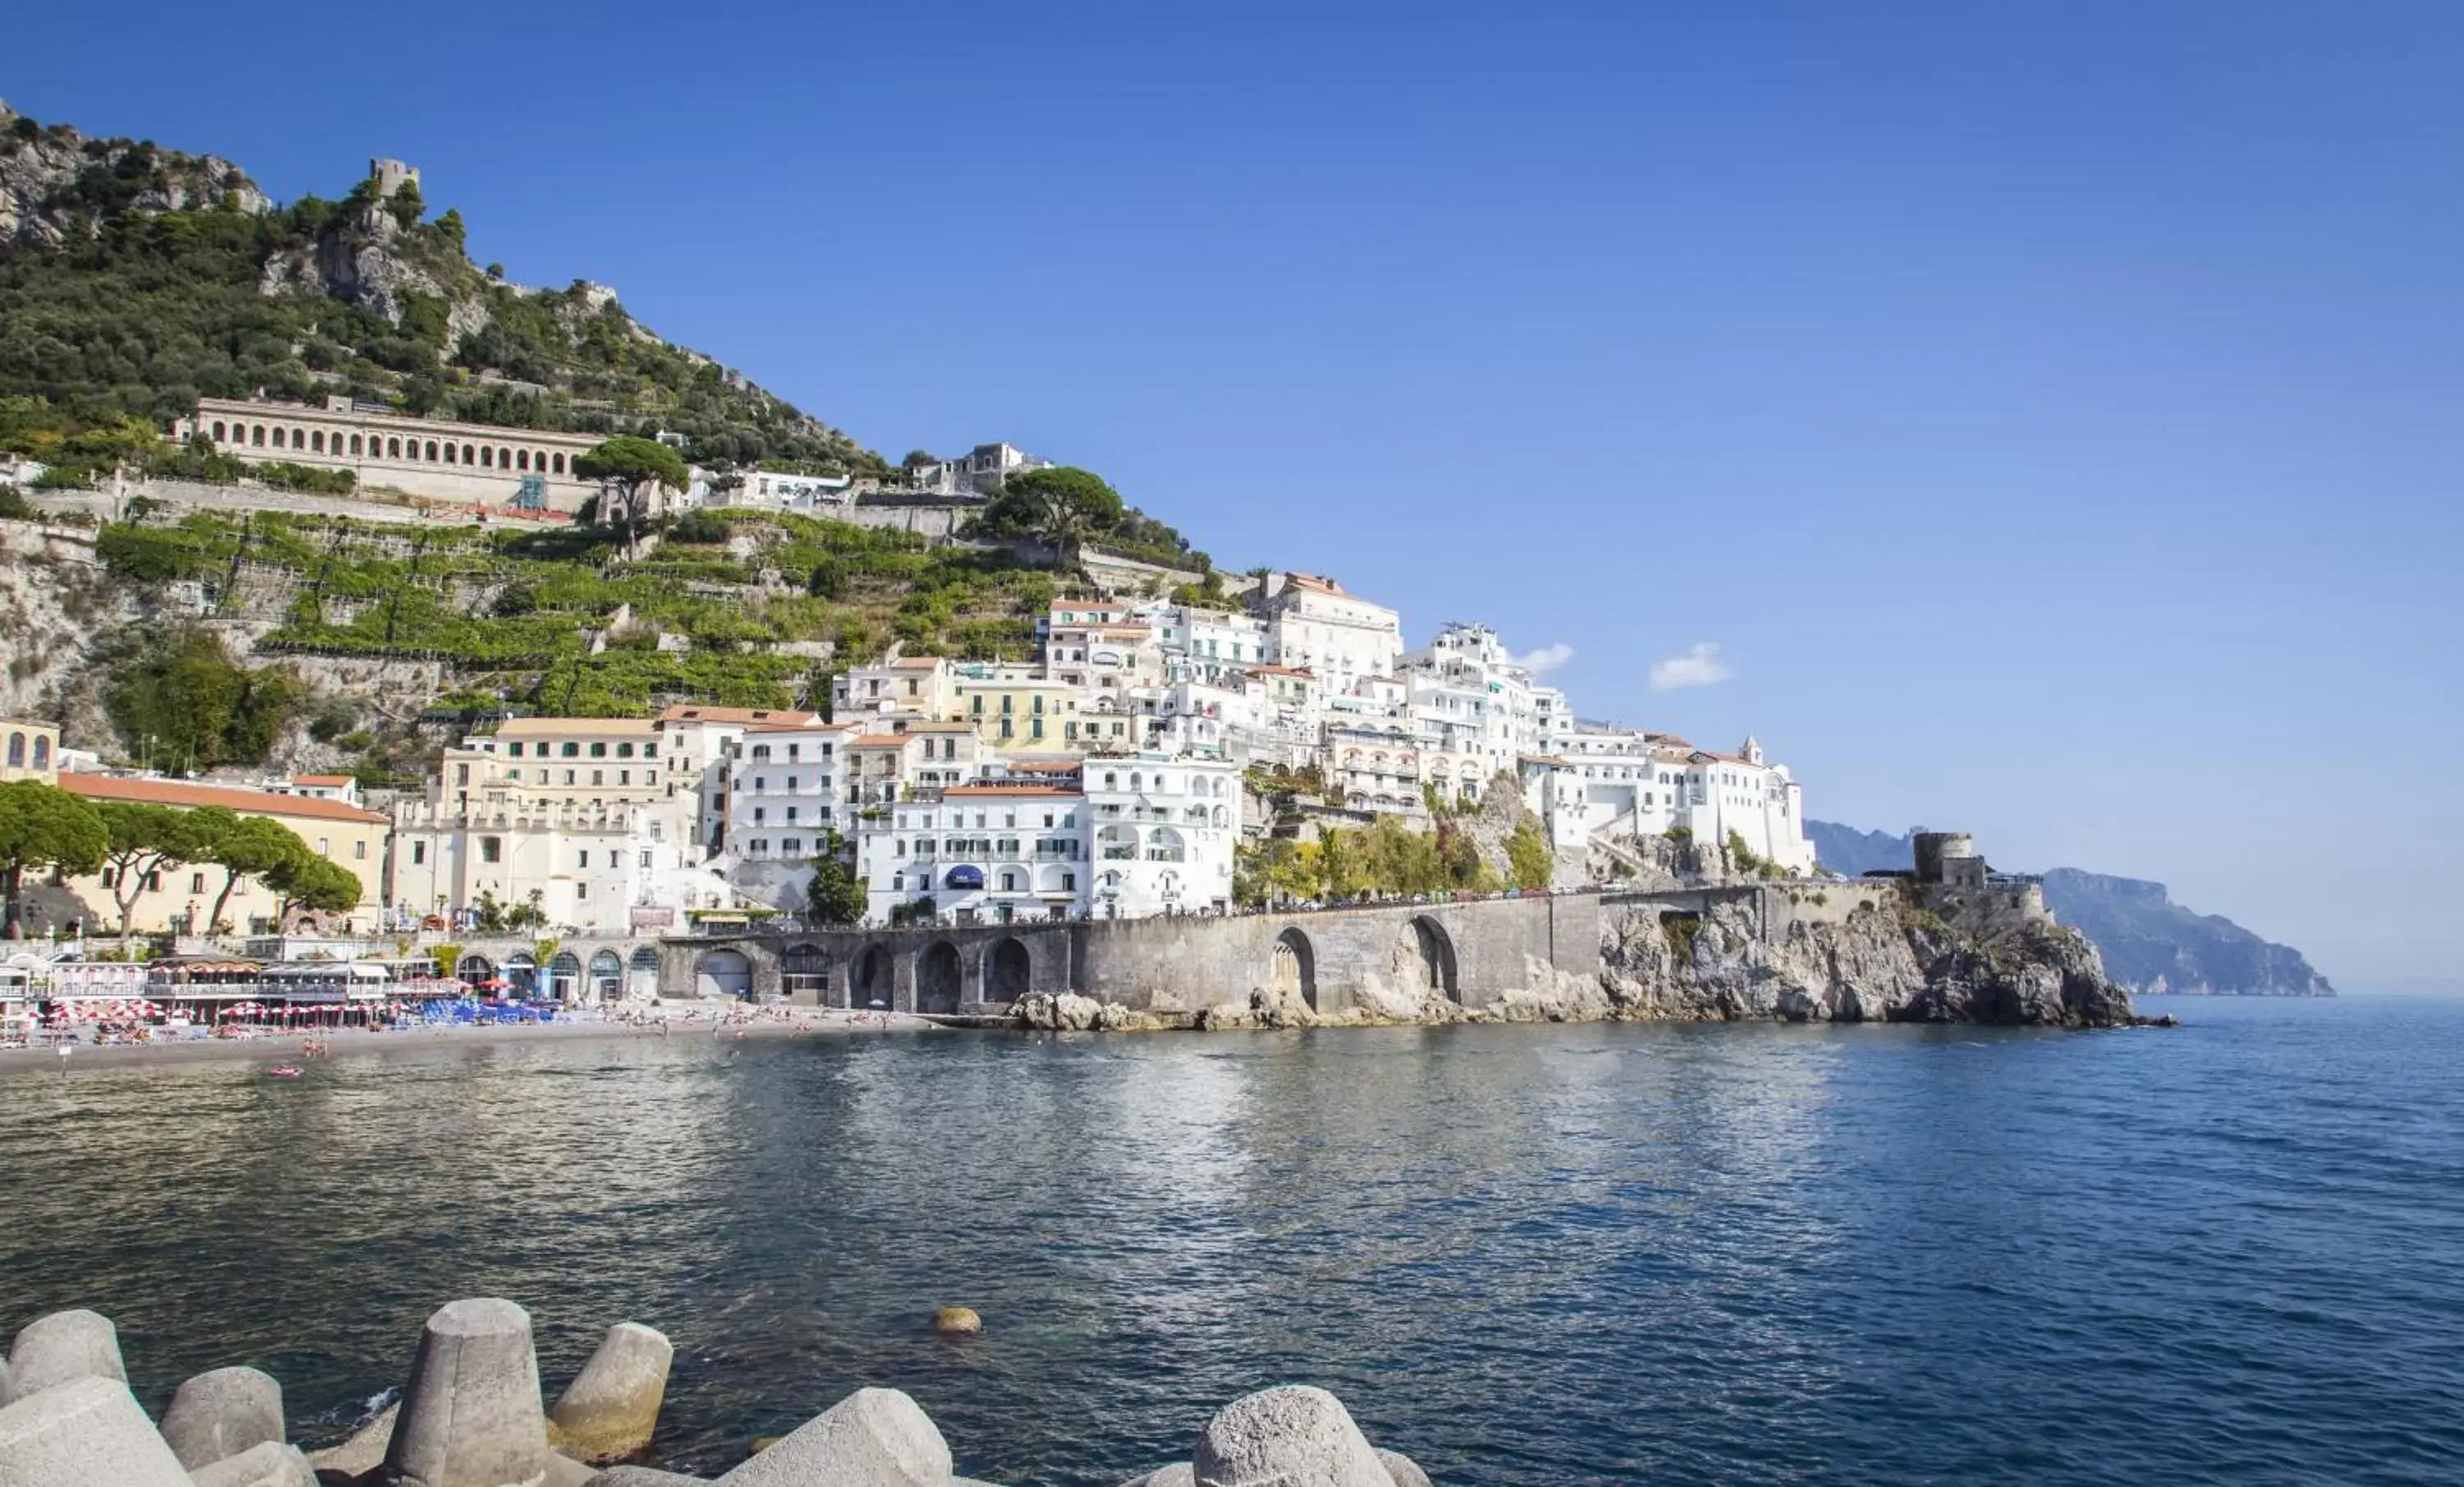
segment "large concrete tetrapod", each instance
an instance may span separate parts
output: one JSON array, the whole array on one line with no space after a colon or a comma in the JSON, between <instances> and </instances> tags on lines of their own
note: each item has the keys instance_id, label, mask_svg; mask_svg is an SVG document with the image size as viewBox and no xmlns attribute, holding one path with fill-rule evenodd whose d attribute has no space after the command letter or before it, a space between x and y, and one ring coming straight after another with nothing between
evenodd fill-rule
<instances>
[{"instance_id":1,"label":"large concrete tetrapod","mask_svg":"<svg viewBox=\"0 0 2464 1487\"><path fill-rule=\"evenodd\" d=\"M78 1309L50 1314L25 1325L15 1336L9 1359L11 1398L21 1400L71 1379L92 1376L123 1383L127 1380L114 1325L109 1320L90 1310Z\"/></svg>"},{"instance_id":2,"label":"large concrete tetrapod","mask_svg":"<svg viewBox=\"0 0 2464 1487\"><path fill-rule=\"evenodd\" d=\"M235 1365L197 1375L181 1384L162 1422L162 1434L190 1472L270 1443L281 1443L286 1439L282 1395L278 1382L258 1369Z\"/></svg>"},{"instance_id":3,"label":"large concrete tetrapod","mask_svg":"<svg viewBox=\"0 0 2464 1487\"><path fill-rule=\"evenodd\" d=\"M631 1454L649 1445L660 1410L674 1350L667 1338L653 1328L622 1321L609 1329L598 1349L555 1405L549 1415L562 1433L561 1450L583 1461L612 1461Z\"/></svg>"},{"instance_id":4,"label":"large concrete tetrapod","mask_svg":"<svg viewBox=\"0 0 2464 1487\"><path fill-rule=\"evenodd\" d=\"M525 1309L508 1299L473 1298L452 1301L428 1320L386 1453L381 1479L397 1487L538 1487L551 1468L530 1320Z\"/></svg>"},{"instance_id":5,"label":"large concrete tetrapod","mask_svg":"<svg viewBox=\"0 0 2464 1487\"><path fill-rule=\"evenodd\" d=\"M65 1381L0 1409L0 1487L190 1487L189 1476L122 1382L90 1375Z\"/></svg>"}]
</instances>

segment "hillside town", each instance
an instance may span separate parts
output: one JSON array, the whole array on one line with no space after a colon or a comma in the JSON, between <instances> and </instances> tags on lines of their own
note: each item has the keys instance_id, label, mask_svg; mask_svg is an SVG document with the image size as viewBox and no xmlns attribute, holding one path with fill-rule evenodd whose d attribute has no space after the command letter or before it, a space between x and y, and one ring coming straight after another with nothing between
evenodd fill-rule
<instances>
[{"instance_id":1,"label":"hillside town","mask_svg":"<svg viewBox=\"0 0 2464 1487\"><path fill-rule=\"evenodd\" d=\"M1024 663L891 654L841 671L819 711L678 704L637 718L499 717L449 743L424 789L375 799L345 774L217 784L107 766L41 721L0 723L7 778L37 778L88 800L224 810L280 823L360 881L356 907L284 919L281 894L258 878L187 867L153 872L132 896L104 870L65 879L93 927L116 923L124 900L130 929L154 936L271 935L301 927L348 936L532 926L570 933L645 934L815 919L814 876L833 869L861 887L860 922L959 924L1229 913L1255 889L1235 887L1242 848L1394 820L1420 832L1505 789L1517 793L1565 875L1577 876L1594 840L1687 836L1793 876L1814 870L1800 786L1750 738L1732 753L1706 749L1669 733L1584 721L1485 625L1451 622L1409 651L1398 612L1321 575L1267 573L1234 609L1138 600L1058 600L1038 624L1041 656Z\"/></svg>"}]
</instances>

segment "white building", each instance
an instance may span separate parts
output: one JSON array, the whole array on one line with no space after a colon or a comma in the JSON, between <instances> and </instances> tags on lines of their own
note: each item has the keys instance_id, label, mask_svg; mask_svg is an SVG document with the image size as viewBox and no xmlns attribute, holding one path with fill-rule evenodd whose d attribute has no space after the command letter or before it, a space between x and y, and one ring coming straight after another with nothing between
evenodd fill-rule
<instances>
[{"instance_id":1,"label":"white building","mask_svg":"<svg viewBox=\"0 0 2464 1487\"><path fill-rule=\"evenodd\" d=\"M689 910L729 908L735 899L725 880L702 865L703 852L693 842L697 768L650 720L520 719L447 750L424 796L396 803L389 903L407 914L453 916L490 901L508 909L536 904L551 925L594 932L622 933L673 926Z\"/></svg>"},{"instance_id":2,"label":"white building","mask_svg":"<svg viewBox=\"0 0 2464 1487\"><path fill-rule=\"evenodd\" d=\"M920 493L950 498L986 499L997 493L1010 475L1051 467L1053 462L1033 455L1004 442L978 445L965 455L908 466L909 479Z\"/></svg>"},{"instance_id":3,"label":"white building","mask_svg":"<svg viewBox=\"0 0 2464 1487\"><path fill-rule=\"evenodd\" d=\"M1759 859L1775 863L1793 876L1812 872L1815 854L1805 835L1802 789L1785 766L1769 762L1758 741L1749 738L1734 755L1703 750L1673 735L1585 725L1572 734L1561 753L1527 759L1523 774L1527 802L1546 817L1552 841L1560 847L1578 846L1593 834L1649 836L1683 830L1706 846L1728 846L1732 835Z\"/></svg>"},{"instance_id":4,"label":"white building","mask_svg":"<svg viewBox=\"0 0 2464 1487\"><path fill-rule=\"evenodd\" d=\"M1551 719L1551 732L1560 732L1553 720L1564 711L1564 698L1553 689L1536 689L1528 670L1515 661L1495 632L1485 626L1449 623L1427 649L1403 661L1403 675L1411 689L1411 712L1416 721L1446 753L1476 755L1485 760L1486 772L1514 769L1523 755L1543 752L1544 715Z\"/></svg>"},{"instance_id":5,"label":"white building","mask_svg":"<svg viewBox=\"0 0 2464 1487\"><path fill-rule=\"evenodd\" d=\"M818 720L752 724L734 742L726 766L724 864L731 882L748 899L790 913L803 909L812 874L811 861L827 848L833 832L846 832L851 825L852 757L848 745L859 733L856 723L828 724Z\"/></svg>"},{"instance_id":6,"label":"white building","mask_svg":"<svg viewBox=\"0 0 2464 1487\"><path fill-rule=\"evenodd\" d=\"M705 505L807 513L831 514L850 503L853 498L853 479L847 476L825 477L757 469L737 473L734 488L712 491Z\"/></svg>"},{"instance_id":7,"label":"white building","mask_svg":"<svg viewBox=\"0 0 2464 1487\"><path fill-rule=\"evenodd\" d=\"M1090 913L1102 918L1141 918L1165 913L1227 912L1231 903L1234 847L1240 834L1241 785L1238 766L1228 762L1143 753L1087 760L1082 775L1089 825L1087 847L1095 874Z\"/></svg>"},{"instance_id":8,"label":"white building","mask_svg":"<svg viewBox=\"0 0 2464 1487\"><path fill-rule=\"evenodd\" d=\"M1156 606L1142 612L1141 618L1152 627L1155 642L1163 661L1164 679L1173 682L1195 680L1212 684L1222 682L1233 674L1253 665L1273 663L1277 658L1267 622L1254 615L1182 606Z\"/></svg>"},{"instance_id":9,"label":"white building","mask_svg":"<svg viewBox=\"0 0 2464 1487\"><path fill-rule=\"evenodd\" d=\"M1280 587L1264 601L1264 615L1278 665L1309 671L1328 694L1347 692L1358 677L1394 676L1402 649L1397 611L1350 594L1331 579L1294 572L1283 575Z\"/></svg>"},{"instance_id":10,"label":"white building","mask_svg":"<svg viewBox=\"0 0 2464 1487\"><path fill-rule=\"evenodd\" d=\"M857 715L949 718L955 705L956 668L947 658L914 655L866 666L853 667L832 678L832 716L843 719Z\"/></svg>"},{"instance_id":11,"label":"white building","mask_svg":"<svg viewBox=\"0 0 2464 1487\"><path fill-rule=\"evenodd\" d=\"M951 787L893 805L862 823L857 838L857 872L868 887L868 923L886 923L911 914L942 921L991 922L1084 917L1088 911L1090 877L1086 855L1086 802L1074 787L1027 780Z\"/></svg>"}]
</instances>

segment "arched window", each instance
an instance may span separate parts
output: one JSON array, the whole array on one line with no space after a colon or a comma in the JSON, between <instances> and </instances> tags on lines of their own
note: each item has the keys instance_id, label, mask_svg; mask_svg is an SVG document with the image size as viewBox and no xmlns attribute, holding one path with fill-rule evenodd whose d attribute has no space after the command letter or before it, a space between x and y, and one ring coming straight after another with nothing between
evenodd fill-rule
<instances>
[{"instance_id":1,"label":"arched window","mask_svg":"<svg viewBox=\"0 0 2464 1487\"><path fill-rule=\"evenodd\" d=\"M400 437L387 437L386 442L386 455L388 458L400 459L402 453Z\"/></svg>"},{"instance_id":2,"label":"arched window","mask_svg":"<svg viewBox=\"0 0 2464 1487\"><path fill-rule=\"evenodd\" d=\"M253 447L263 447L266 442L266 428L261 425L252 426L250 442Z\"/></svg>"},{"instance_id":3,"label":"arched window","mask_svg":"<svg viewBox=\"0 0 2464 1487\"><path fill-rule=\"evenodd\" d=\"M212 426L211 436L214 441L218 443L226 441L227 436L227 425L221 421L216 421Z\"/></svg>"},{"instance_id":4,"label":"arched window","mask_svg":"<svg viewBox=\"0 0 2464 1487\"><path fill-rule=\"evenodd\" d=\"M285 432L280 426L276 426L272 430L271 438L271 447L278 449L283 448L285 443Z\"/></svg>"},{"instance_id":5,"label":"arched window","mask_svg":"<svg viewBox=\"0 0 2464 1487\"><path fill-rule=\"evenodd\" d=\"M363 436L355 433L350 436L349 450L352 456L360 456L363 453Z\"/></svg>"},{"instance_id":6,"label":"arched window","mask_svg":"<svg viewBox=\"0 0 2464 1487\"><path fill-rule=\"evenodd\" d=\"M443 447L443 459L445 463L456 463L457 446L449 441Z\"/></svg>"},{"instance_id":7,"label":"arched window","mask_svg":"<svg viewBox=\"0 0 2464 1487\"><path fill-rule=\"evenodd\" d=\"M33 768L40 769L48 767L51 763L51 739L45 735L36 735L33 742L32 764Z\"/></svg>"},{"instance_id":8,"label":"arched window","mask_svg":"<svg viewBox=\"0 0 2464 1487\"><path fill-rule=\"evenodd\" d=\"M527 471L529 467L529 452L525 450L516 452L516 466L517 470Z\"/></svg>"},{"instance_id":9,"label":"arched window","mask_svg":"<svg viewBox=\"0 0 2464 1487\"><path fill-rule=\"evenodd\" d=\"M480 455L480 463L483 467L494 468L494 450L489 447L482 447L479 452Z\"/></svg>"},{"instance_id":10,"label":"arched window","mask_svg":"<svg viewBox=\"0 0 2464 1487\"><path fill-rule=\"evenodd\" d=\"M19 768L25 766L27 738L23 732L12 732L9 737L7 748L7 767Z\"/></svg>"},{"instance_id":11,"label":"arched window","mask_svg":"<svg viewBox=\"0 0 2464 1487\"><path fill-rule=\"evenodd\" d=\"M565 473L565 457L561 452L552 455L552 473L561 476Z\"/></svg>"},{"instance_id":12,"label":"arched window","mask_svg":"<svg viewBox=\"0 0 2464 1487\"><path fill-rule=\"evenodd\" d=\"M512 467L512 451L508 448L500 447L497 452L497 468L502 469L508 469Z\"/></svg>"},{"instance_id":13,"label":"arched window","mask_svg":"<svg viewBox=\"0 0 2464 1487\"><path fill-rule=\"evenodd\" d=\"M325 436L323 431L312 431L310 437L310 445L312 452L322 454L325 450Z\"/></svg>"},{"instance_id":14,"label":"arched window","mask_svg":"<svg viewBox=\"0 0 2464 1487\"><path fill-rule=\"evenodd\" d=\"M436 462L439 458L439 448L437 442L430 440L426 447L426 459L430 462Z\"/></svg>"},{"instance_id":15,"label":"arched window","mask_svg":"<svg viewBox=\"0 0 2464 1487\"><path fill-rule=\"evenodd\" d=\"M462 449L462 463L467 466L473 463L473 447L466 443Z\"/></svg>"}]
</instances>

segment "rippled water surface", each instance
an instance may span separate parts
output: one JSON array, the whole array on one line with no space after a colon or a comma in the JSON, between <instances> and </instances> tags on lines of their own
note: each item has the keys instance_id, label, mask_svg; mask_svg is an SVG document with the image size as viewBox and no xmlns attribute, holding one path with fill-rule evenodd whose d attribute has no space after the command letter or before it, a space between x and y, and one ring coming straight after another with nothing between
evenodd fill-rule
<instances>
[{"instance_id":1,"label":"rippled water surface","mask_svg":"<svg viewBox=\"0 0 2464 1487\"><path fill-rule=\"evenodd\" d=\"M1769 1484L2456 1483L2464 1465L2464 1005L2361 1001L2162 1004L2192 1019L2182 1031L2058 1035L1969 1030L1598 1027L1039 1039L965 1035L739 1044L643 1040L414 1051L329 1062L288 1083L233 1064L0 1080L0 1328L59 1305L94 1304L118 1319L139 1392L156 1407L188 1371L247 1361L283 1379L302 1434L327 1440L403 1373L424 1315L455 1295L504 1294L532 1307L551 1390L615 1319L657 1324L679 1345L661 1444L668 1465L714 1472L864 1383L908 1388L944 1427L965 1471L1004 1482L1101 1487L1178 1457L1213 1407L1266 1382L1314 1381L1338 1390L1371 1432L1457 1484ZM988 1333L957 1343L929 1334L933 1308L975 1305Z\"/></svg>"}]
</instances>

